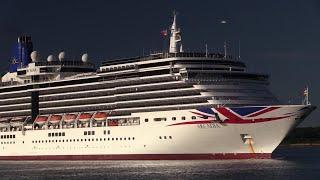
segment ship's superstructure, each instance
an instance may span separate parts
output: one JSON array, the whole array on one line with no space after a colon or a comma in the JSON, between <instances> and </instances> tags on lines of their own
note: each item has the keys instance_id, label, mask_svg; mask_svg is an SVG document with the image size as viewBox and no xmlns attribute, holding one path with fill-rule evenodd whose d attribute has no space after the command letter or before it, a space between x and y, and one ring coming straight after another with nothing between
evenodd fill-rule
<instances>
[{"instance_id":1,"label":"ship's superstructure","mask_svg":"<svg viewBox=\"0 0 320 180\"><path fill-rule=\"evenodd\" d=\"M20 46L25 48L20 56L15 57L14 64L18 64L2 77L2 83L0 89L0 150L0 159L187 159L268 157L289 131L305 118L315 107L310 105L282 105L268 89L268 75L247 72L245 64L221 53L200 53L184 52L182 48L181 35L176 22L175 14L171 30L169 51L140 57L107 60L96 70L93 64L88 61L88 55L84 54L81 61L67 60L63 51L57 60L50 54L46 61L41 61L37 52L32 50L31 37L20 37L18 43L24 42Z\"/></svg>"}]
</instances>

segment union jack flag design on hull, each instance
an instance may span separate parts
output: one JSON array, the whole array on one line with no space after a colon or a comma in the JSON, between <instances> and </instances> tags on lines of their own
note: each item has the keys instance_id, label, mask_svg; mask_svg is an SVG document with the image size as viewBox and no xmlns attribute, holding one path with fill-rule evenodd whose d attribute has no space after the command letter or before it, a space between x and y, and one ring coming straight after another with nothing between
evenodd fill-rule
<instances>
[{"instance_id":1,"label":"union jack flag design on hull","mask_svg":"<svg viewBox=\"0 0 320 180\"><path fill-rule=\"evenodd\" d=\"M197 109L197 112L193 112L191 113L195 114L204 119L212 120L217 121L221 121L225 123L234 123L232 124L241 123L252 123L263 122L282 119L292 116L288 114L281 116L276 116L276 117L269 115L269 117L266 117L267 113L269 113L275 110L280 108L281 107L273 106L267 106L265 107L257 106L255 107L233 107L227 108L229 107L207 108L203 108Z\"/></svg>"}]
</instances>

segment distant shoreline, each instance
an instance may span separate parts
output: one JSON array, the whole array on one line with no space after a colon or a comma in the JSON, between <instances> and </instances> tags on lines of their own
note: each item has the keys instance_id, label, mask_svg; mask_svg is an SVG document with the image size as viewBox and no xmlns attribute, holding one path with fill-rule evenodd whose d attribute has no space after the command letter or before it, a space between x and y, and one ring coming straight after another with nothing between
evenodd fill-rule
<instances>
[{"instance_id":1,"label":"distant shoreline","mask_svg":"<svg viewBox=\"0 0 320 180\"><path fill-rule=\"evenodd\" d=\"M305 127L301 128L297 128L291 131L287 136L281 143L280 146L289 147L309 146L320 146L320 127Z\"/></svg>"},{"instance_id":2,"label":"distant shoreline","mask_svg":"<svg viewBox=\"0 0 320 180\"><path fill-rule=\"evenodd\" d=\"M316 147L320 146L320 143L298 143L294 144L280 144L279 147L305 147L308 146L306 147L318 146Z\"/></svg>"}]
</instances>

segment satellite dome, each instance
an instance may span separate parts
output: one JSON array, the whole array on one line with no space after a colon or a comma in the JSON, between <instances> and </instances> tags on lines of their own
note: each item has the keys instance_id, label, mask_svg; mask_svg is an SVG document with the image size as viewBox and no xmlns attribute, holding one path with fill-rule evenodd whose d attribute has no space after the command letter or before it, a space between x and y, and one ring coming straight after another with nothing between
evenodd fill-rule
<instances>
[{"instance_id":1,"label":"satellite dome","mask_svg":"<svg viewBox=\"0 0 320 180\"><path fill-rule=\"evenodd\" d=\"M47 58L47 61L50 62L54 61L54 56L53 55L49 55Z\"/></svg>"},{"instance_id":2,"label":"satellite dome","mask_svg":"<svg viewBox=\"0 0 320 180\"><path fill-rule=\"evenodd\" d=\"M35 62L39 60L39 53L37 51L33 51L30 56L33 63L34 62Z\"/></svg>"},{"instance_id":3,"label":"satellite dome","mask_svg":"<svg viewBox=\"0 0 320 180\"><path fill-rule=\"evenodd\" d=\"M81 61L85 63L88 62L88 54L86 52L85 54L83 54L81 59L83 60Z\"/></svg>"},{"instance_id":4,"label":"satellite dome","mask_svg":"<svg viewBox=\"0 0 320 180\"><path fill-rule=\"evenodd\" d=\"M58 57L60 61L63 61L64 60L66 55L64 51L63 51L59 53Z\"/></svg>"}]
</instances>

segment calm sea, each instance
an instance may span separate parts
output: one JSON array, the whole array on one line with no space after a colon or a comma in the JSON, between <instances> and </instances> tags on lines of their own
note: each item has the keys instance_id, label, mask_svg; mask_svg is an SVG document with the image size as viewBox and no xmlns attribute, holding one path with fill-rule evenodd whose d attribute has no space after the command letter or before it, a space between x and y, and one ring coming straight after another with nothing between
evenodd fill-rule
<instances>
[{"instance_id":1,"label":"calm sea","mask_svg":"<svg viewBox=\"0 0 320 180\"><path fill-rule=\"evenodd\" d=\"M304 179L320 179L320 147L280 147L275 151L273 159L265 160L218 160L196 161L39 161L0 161L0 179L83 179L87 180L92 179L238 179L269 179Z\"/></svg>"}]
</instances>

